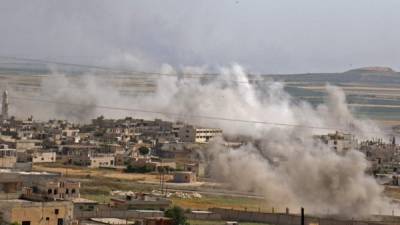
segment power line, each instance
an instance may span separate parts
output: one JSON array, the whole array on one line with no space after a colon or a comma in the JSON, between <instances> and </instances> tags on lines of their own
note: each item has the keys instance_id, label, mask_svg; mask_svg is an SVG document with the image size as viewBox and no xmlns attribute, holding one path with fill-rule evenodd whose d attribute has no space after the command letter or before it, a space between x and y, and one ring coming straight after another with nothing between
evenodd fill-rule
<instances>
[{"instance_id":1,"label":"power line","mask_svg":"<svg viewBox=\"0 0 400 225\"><path fill-rule=\"evenodd\" d=\"M170 112L158 111L143 109L132 108L109 106L104 105L88 104L84 104L64 102L51 100L47 99L29 98L23 97L9 96L10 99L39 102L54 104L60 104L74 106L87 107L91 107L107 109L120 111L124 111L145 113L158 114L162 115L178 117L197 118L201 119L218 121L237 122L251 124L258 124L274 126L285 127L296 127L309 129L328 130L335 130L343 132L351 132L351 131L343 129L336 127L327 127L307 125L296 124L282 123L278 123L269 121L249 120L233 118L229 118L216 116L211 116L192 114L185 114Z\"/></svg>"},{"instance_id":2,"label":"power line","mask_svg":"<svg viewBox=\"0 0 400 225\"><path fill-rule=\"evenodd\" d=\"M54 65L67 66L105 71L116 73L124 73L136 75L158 76L174 78L191 79L216 80L214 81L225 81L239 83L243 83L247 84L250 82L256 82L267 81L264 79L247 79L247 81L236 80L226 79L215 79L220 74L214 73L168 73L154 72L135 70L122 69L93 65L71 63L42 59L29 58L6 56L0 56L0 60L1 59L32 62L43 64L50 64Z\"/></svg>"},{"instance_id":3,"label":"power line","mask_svg":"<svg viewBox=\"0 0 400 225\"><path fill-rule=\"evenodd\" d=\"M121 73L136 74L152 76L161 76L173 78L192 79L199 79L219 81L223 81L247 84L251 82L268 81L263 79L248 79L246 81L223 79L215 79L218 74L212 73L203 73L199 74L191 73L169 73L153 72L134 70L119 69L94 65L79 64L62 62L50 60L29 58L5 56L0 56L0 59L32 62L44 64L48 64L93 69L112 72ZM140 112L172 116L181 117L201 118L202 119L235 122L270 125L273 126L300 127L309 129L330 130L336 130L344 132L351 132L340 128L313 126L296 124L278 123L267 121L248 120L213 116L197 115L193 114L189 115L170 112L165 112L142 109L127 108L110 106L79 104L75 103L61 102L51 100L31 98L15 97L9 97L18 100L42 102L56 104L61 104L74 106L91 107L123 111Z\"/></svg>"}]
</instances>

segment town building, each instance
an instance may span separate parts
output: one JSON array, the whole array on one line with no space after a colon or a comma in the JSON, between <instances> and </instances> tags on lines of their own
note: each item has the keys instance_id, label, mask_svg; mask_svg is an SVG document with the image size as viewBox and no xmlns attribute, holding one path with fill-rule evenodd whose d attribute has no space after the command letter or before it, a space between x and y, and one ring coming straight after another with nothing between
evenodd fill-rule
<instances>
[{"instance_id":1,"label":"town building","mask_svg":"<svg viewBox=\"0 0 400 225\"><path fill-rule=\"evenodd\" d=\"M71 201L61 201L41 202L37 202L21 199L10 199L8 200L0 200L0 216L3 222L10 224L13 223L17 223L21 225L44 225L42 224L65 225L70 224L73 220L73 205Z\"/></svg>"},{"instance_id":2,"label":"town building","mask_svg":"<svg viewBox=\"0 0 400 225\"><path fill-rule=\"evenodd\" d=\"M313 137L317 140L319 140L333 150L339 153L343 153L349 150L358 148L357 147L357 141L354 136L355 135L337 132L325 135L318 135Z\"/></svg>"},{"instance_id":3,"label":"town building","mask_svg":"<svg viewBox=\"0 0 400 225\"><path fill-rule=\"evenodd\" d=\"M8 145L2 144L0 144L0 168L15 168L17 161L17 154L16 149L12 149L8 148Z\"/></svg>"},{"instance_id":4,"label":"town building","mask_svg":"<svg viewBox=\"0 0 400 225\"><path fill-rule=\"evenodd\" d=\"M185 126L180 127L178 136L179 138L182 142L203 143L207 143L212 139L217 136L222 136L222 131L221 129L209 128L200 128L190 125L185 125Z\"/></svg>"},{"instance_id":5,"label":"town building","mask_svg":"<svg viewBox=\"0 0 400 225\"><path fill-rule=\"evenodd\" d=\"M188 163L184 164L184 170L186 171L193 172L198 177L204 177L206 173L206 167L204 163L198 162L196 163Z\"/></svg>"},{"instance_id":6,"label":"town building","mask_svg":"<svg viewBox=\"0 0 400 225\"><path fill-rule=\"evenodd\" d=\"M34 182L28 186L23 188L21 198L25 199L37 201L51 201L66 200L70 200L80 198L80 184L81 183L63 179L58 179L56 180L45 180Z\"/></svg>"},{"instance_id":7,"label":"town building","mask_svg":"<svg viewBox=\"0 0 400 225\"><path fill-rule=\"evenodd\" d=\"M88 167L93 168L101 168L109 167L107 168L114 167L115 167L115 156L112 154L93 154L95 155L90 155L88 158L84 159L85 162Z\"/></svg>"},{"instance_id":8,"label":"town building","mask_svg":"<svg viewBox=\"0 0 400 225\"><path fill-rule=\"evenodd\" d=\"M115 208L124 209L143 209L164 210L168 208L169 208L172 203L171 201L166 198L145 193L126 193L125 195L118 197L112 198L110 201L111 206Z\"/></svg>"},{"instance_id":9,"label":"town building","mask_svg":"<svg viewBox=\"0 0 400 225\"><path fill-rule=\"evenodd\" d=\"M57 156L56 152L35 152L31 154L32 162L33 163L52 163L56 162L56 156Z\"/></svg>"},{"instance_id":10,"label":"town building","mask_svg":"<svg viewBox=\"0 0 400 225\"><path fill-rule=\"evenodd\" d=\"M190 171L177 171L173 173L173 182L178 183L191 183L196 182L196 174Z\"/></svg>"}]
</instances>

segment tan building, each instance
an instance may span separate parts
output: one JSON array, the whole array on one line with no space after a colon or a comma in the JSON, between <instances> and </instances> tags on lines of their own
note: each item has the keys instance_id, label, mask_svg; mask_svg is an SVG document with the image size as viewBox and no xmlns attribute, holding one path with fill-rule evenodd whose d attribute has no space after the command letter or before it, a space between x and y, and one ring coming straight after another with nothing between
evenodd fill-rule
<instances>
[{"instance_id":1,"label":"tan building","mask_svg":"<svg viewBox=\"0 0 400 225\"><path fill-rule=\"evenodd\" d=\"M49 163L56 162L56 152L36 152L32 153L32 163Z\"/></svg>"},{"instance_id":2,"label":"tan building","mask_svg":"<svg viewBox=\"0 0 400 225\"><path fill-rule=\"evenodd\" d=\"M332 133L325 135L314 136L315 139L319 140L333 150L339 153L342 153L352 149L355 149L357 146L357 141L353 135L339 132L334 132L336 133Z\"/></svg>"},{"instance_id":3,"label":"tan building","mask_svg":"<svg viewBox=\"0 0 400 225\"><path fill-rule=\"evenodd\" d=\"M78 135L79 133L79 129L74 129L66 128L68 129L63 129L61 133L63 135L61 136L70 137L74 137Z\"/></svg>"},{"instance_id":4,"label":"tan building","mask_svg":"<svg viewBox=\"0 0 400 225\"><path fill-rule=\"evenodd\" d=\"M205 175L205 164L203 163L186 163L188 164L184 164L184 170L186 171L193 172L198 177L204 177Z\"/></svg>"},{"instance_id":5,"label":"tan building","mask_svg":"<svg viewBox=\"0 0 400 225\"><path fill-rule=\"evenodd\" d=\"M186 125L182 127L181 127L179 131L179 137L182 142L207 143L213 138L217 136L221 136L222 135L222 131L221 129L207 128L198 128L190 125Z\"/></svg>"},{"instance_id":6,"label":"tan building","mask_svg":"<svg viewBox=\"0 0 400 225\"><path fill-rule=\"evenodd\" d=\"M111 206L116 208L123 209L130 209L128 210L137 209L142 209L163 210L168 208L171 206L172 202L166 198L144 193L130 193L132 194L127 194L124 196L120 196L116 198L112 198L110 201Z\"/></svg>"},{"instance_id":7,"label":"tan building","mask_svg":"<svg viewBox=\"0 0 400 225\"><path fill-rule=\"evenodd\" d=\"M17 153L15 149L12 149L8 148L8 145L2 144L0 146L0 168L13 168L16 166L17 160Z\"/></svg>"},{"instance_id":8,"label":"tan building","mask_svg":"<svg viewBox=\"0 0 400 225\"><path fill-rule=\"evenodd\" d=\"M52 180L48 181L44 180L45 181L35 182L29 187L24 187L22 193L22 197L25 199L40 201L47 201L52 200L50 201L61 200L70 200L80 198L80 182L77 182L65 180Z\"/></svg>"},{"instance_id":9,"label":"tan building","mask_svg":"<svg viewBox=\"0 0 400 225\"><path fill-rule=\"evenodd\" d=\"M173 173L173 182L178 183L189 183L196 182L196 174L192 172L188 171L178 171Z\"/></svg>"},{"instance_id":10,"label":"tan building","mask_svg":"<svg viewBox=\"0 0 400 225\"><path fill-rule=\"evenodd\" d=\"M88 167L92 168L109 167L115 167L115 156L112 154L99 154L97 155L91 156L88 158L89 162L89 163Z\"/></svg>"},{"instance_id":11,"label":"tan building","mask_svg":"<svg viewBox=\"0 0 400 225\"><path fill-rule=\"evenodd\" d=\"M22 182L18 177L13 174L5 173L1 173L0 180L0 199L15 199L20 197L21 191Z\"/></svg>"},{"instance_id":12,"label":"tan building","mask_svg":"<svg viewBox=\"0 0 400 225\"><path fill-rule=\"evenodd\" d=\"M67 225L72 223L73 217L73 206L72 202L68 201L37 202L19 199L15 199L11 200L0 200L0 211L2 220L7 223L13 223L15 222L21 225Z\"/></svg>"},{"instance_id":13,"label":"tan building","mask_svg":"<svg viewBox=\"0 0 400 225\"><path fill-rule=\"evenodd\" d=\"M25 139L23 140L17 140L15 143L15 147L17 151L24 151L33 149L37 149L41 148L41 141L39 140Z\"/></svg>"}]
</instances>

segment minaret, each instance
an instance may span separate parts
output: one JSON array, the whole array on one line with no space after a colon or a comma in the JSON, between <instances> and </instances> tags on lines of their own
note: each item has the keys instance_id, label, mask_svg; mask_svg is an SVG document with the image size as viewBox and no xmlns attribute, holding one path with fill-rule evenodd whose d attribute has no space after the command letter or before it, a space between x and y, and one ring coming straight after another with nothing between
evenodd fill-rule
<instances>
[{"instance_id":1,"label":"minaret","mask_svg":"<svg viewBox=\"0 0 400 225\"><path fill-rule=\"evenodd\" d=\"M3 120L7 120L8 118L8 93L6 89L3 93L2 100L2 118Z\"/></svg>"}]
</instances>

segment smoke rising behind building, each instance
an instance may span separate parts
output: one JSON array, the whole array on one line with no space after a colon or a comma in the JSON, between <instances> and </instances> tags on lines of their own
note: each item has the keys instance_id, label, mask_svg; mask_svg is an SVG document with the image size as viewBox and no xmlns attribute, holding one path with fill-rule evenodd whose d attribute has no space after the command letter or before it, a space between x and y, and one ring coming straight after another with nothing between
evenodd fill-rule
<instances>
[{"instance_id":1,"label":"smoke rising behind building","mask_svg":"<svg viewBox=\"0 0 400 225\"><path fill-rule=\"evenodd\" d=\"M214 142L204 154L211 167L212 176L221 181L230 183L235 189L254 192L263 195L267 201L275 206L297 208L303 206L313 213L330 213L348 216L363 216L376 213L380 210L389 209L390 205L382 195L382 187L378 185L374 179L364 173L369 165L363 154L356 151L350 151L344 154L339 154L328 147L317 143L312 139L312 135L329 131L316 128L325 127L350 131L360 137L383 136L378 126L371 121L358 119L353 116L351 111L347 106L344 93L338 87L326 86L328 94L325 103L314 107L304 101L293 101L292 96L285 92L282 83L264 81L253 84L249 81L244 69L237 64L227 68L221 68L220 73L214 80L180 79L176 77L159 77L154 85L154 91L136 93L135 95L123 95L119 90L103 80L90 75L84 76L78 79L58 74L42 81L40 88L34 98L52 100L58 104L26 101L16 101L10 104L10 114L22 115L30 113L39 118L65 118L77 121L84 121L99 115L110 117L123 117L129 115L141 118L159 118L184 121L192 124L222 128L226 134L233 136L246 136L254 140L237 149L223 147L222 140ZM284 124L295 124L300 126L277 126L200 118L190 115L200 115L252 121L267 121ZM139 112L127 112L95 107L97 105L143 109L158 112L168 112L168 115ZM174 70L171 66L163 66L162 72L167 73ZM13 97L16 92L10 91ZM316 127L312 129L305 127Z\"/></svg>"}]
</instances>

